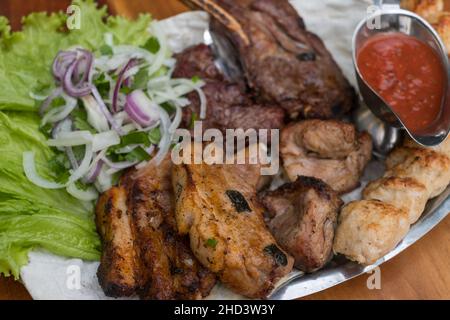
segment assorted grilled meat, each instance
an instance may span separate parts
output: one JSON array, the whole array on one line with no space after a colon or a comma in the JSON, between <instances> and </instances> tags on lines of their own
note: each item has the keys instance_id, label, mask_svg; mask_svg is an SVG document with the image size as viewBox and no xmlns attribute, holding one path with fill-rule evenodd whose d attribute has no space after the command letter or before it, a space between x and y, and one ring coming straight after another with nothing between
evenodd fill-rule
<instances>
[{"instance_id":1,"label":"assorted grilled meat","mask_svg":"<svg viewBox=\"0 0 450 320\"><path fill-rule=\"evenodd\" d=\"M276 190L257 193L271 181L260 175L261 165L223 165L189 164L173 165L169 156L159 165L150 165L138 171L131 171L122 177L120 184L104 193L98 201L96 209L97 226L103 242L103 252L98 274L100 284L107 296L120 297L136 295L144 299L197 299L207 296L218 279L229 288L247 297L266 298L278 280L288 274L294 265L305 272L312 272L323 267L331 257L337 215L342 203L337 194L356 188L362 172L370 158L372 145L369 135L357 133L352 125L333 120L306 120L284 127L281 138L281 151L284 167L291 181ZM202 120L203 129L277 129L283 128L288 121L306 118L339 118L353 108L355 93L320 39L306 29L302 20L287 0L185 0L190 4L203 8L213 16L211 27L215 34L233 45L242 73L242 78L228 79L216 65L213 51L206 44L191 47L176 56L177 63L173 74L175 78L200 78L206 83L202 89L207 101L206 119L199 119L201 101L197 93L188 94L190 104L183 109L182 127L191 128L193 120ZM266 221L263 213L268 213L270 217Z\"/></svg>"},{"instance_id":2,"label":"assorted grilled meat","mask_svg":"<svg viewBox=\"0 0 450 320\"><path fill-rule=\"evenodd\" d=\"M210 128L219 129L225 133L226 129L240 128L246 130L251 128L256 129L280 129L284 124L285 113L282 108L279 108L277 104L267 104L255 103L252 99L250 95L246 93L245 85L242 83L234 83L227 81L215 65L212 50L207 46L202 44L197 46L190 48L177 55L177 64L173 75L174 77L185 78L200 77L206 83L202 89L206 97L207 103L207 111L206 118L202 120L202 125L205 130ZM191 104L184 109L183 116L183 126L188 127L192 125L192 119L199 119L200 109L200 99L197 93L192 93L187 96Z\"/></svg>"},{"instance_id":3,"label":"assorted grilled meat","mask_svg":"<svg viewBox=\"0 0 450 320\"><path fill-rule=\"evenodd\" d=\"M345 122L334 120L306 120L286 126L281 133L280 150L284 168L290 180L295 181L298 176L311 176L321 179L339 193L349 192L359 186L359 181L364 169L371 158L372 150L372 140L368 133L358 133L353 125Z\"/></svg>"},{"instance_id":4,"label":"assorted grilled meat","mask_svg":"<svg viewBox=\"0 0 450 320\"><path fill-rule=\"evenodd\" d=\"M210 165L204 164L185 164L174 166L173 185L176 195L176 214L179 233L189 235L192 250L201 263L218 276L221 282L238 293L251 298L264 298L274 286L276 280L287 274L291 271L293 263L292 257L280 248L274 238L265 225L262 208L258 201L256 193L256 183L248 183L239 170L233 170L225 165Z\"/></svg>"},{"instance_id":5,"label":"assorted grilled meat","mask_svg":"<svg viewBox=\"0 0 450 320\"><path fill-rule=\"evenodd\" d=\"M163 163L158 166L151 165L137 172L131 172L123 177L120 186L114 187L102 195L98 202L96 210L98 229L103 241L103 253L98 273L99 282L106 294L113 297L130 296L136 294L145 299L197 299L207 296L214 285L216 277L199 263L190 250L189 239L178 234L175 218L175 211L173 195L171 184L171 171L172 163L169 156Z\"/></svg>"},{"instance_id":6,"label":"assorted grilled meat","mask_svg":"<svg viewBox=\"0 0 450 320\"><path fill-rule=\"evenodd\" d=\"M355 106L355 92L328 51L320 38L306 29L302 19L287 0L184 0L184 2L200 8L210 13L213 18L211 25L212 31L222 39L227 39L234 47L244 74L245 80L257 100L266 103L274 103L285 109L290 119L309 118L334 118L342 116Z\"/></svg>"},{"instance_id":7,"label":"assorted grilled meat","mask_svg":"<svg viewBox=\"0 0 450 320\"><path fill-rule=\"evenodd\" d=\"M285 184L276 190L262 193L261 200L271 218L268 225L279 245L295 258L295 267L306 272L312 272L321 268L331 259L334 236L338 213L343 202L338 196L336 192L322 181L315 178L301 176L294 182Z\"/></svg>"}]
</instances>

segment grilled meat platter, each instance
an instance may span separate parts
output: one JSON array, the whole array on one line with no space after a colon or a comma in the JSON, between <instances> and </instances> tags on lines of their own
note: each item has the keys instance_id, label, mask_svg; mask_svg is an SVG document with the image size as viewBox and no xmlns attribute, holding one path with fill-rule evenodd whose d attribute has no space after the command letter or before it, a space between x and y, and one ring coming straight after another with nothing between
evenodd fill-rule
<instances>
[{"instance_id":1,"label":"grilled meat platter","mask_svg":"<svg viewBox=\"0 0 450 320\"><path fill-rule=\"evenodd\" d=\"M363 126L357 116L365 107L358 95L357 83L337 52L350 50L342 44L320 34L291 0L181 0L195 11L159 22L143 16L135 23L105 18L91 1L75 2L98 14L104 33L97 40L65 37L59 27L54 36L68 47L56 49L47 68L52 77L43 77L44 87L37 80L30 95L34 99L29 108L39 105L36 116L20 116L20 99L4 106L0 91L0 130L4 132L6 149L12 141L25 148L17 158L13 150L3 150L9 165L21 162L19 180L27 179L37 190L12 187L14 170L0 168L0 201L0 236L2 240L2 222L15 211L31 215L47 214L65 223L58 234L54 225L48 226L55 241L26 242L26 249L40 245L53 254L95 261L89 290L96 290L100 297L154 300L194 300L224 297L231 293L242 299L296 298L298 292L316 292L308 287L317 280L321 289L372 269L418 239L421 223L435 213L435 220L421 227L428 230L445 216L437 208L447 201L450 181L450 138L429 149L395 128L399 137L386 156L376 152L378 140L389 140L373 130L381 121L369 112L371 124ZM401 120L398 108L409 92L417 101L431 103L434 97L416 98L416 86L425 83L411 75L407 86L398 79L409 69L390 64L369 78L380 83L379 99L393 99L393 109ZM427 18L449 48L448 16L438 0L434 8L419 0L402 2L403 6ZM1 29L0 50L12 50L5 61L19 59L21 47L10 49L19 38ZM20 270L12 255L7 264L0 256L0 272L20 277ZM385 53L384 60L397 59L405 36L401 35L395 53ZM430 87L440 79L431 76L434 69L425 66L418 71L429 72ZM32 200L24 200L22 193L37 194ZM30 279L24 267L24 283ZM16 80L24 84L30 76ZM370 58L365 67L373 69Z\"/></svg>"}]
</instances>

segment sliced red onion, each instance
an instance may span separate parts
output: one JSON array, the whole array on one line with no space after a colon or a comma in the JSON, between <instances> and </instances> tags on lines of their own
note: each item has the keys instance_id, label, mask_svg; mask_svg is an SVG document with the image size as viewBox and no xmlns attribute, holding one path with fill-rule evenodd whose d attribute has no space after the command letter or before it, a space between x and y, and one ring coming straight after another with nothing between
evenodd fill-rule
<instances>
[{"instance_id":1,"label":"sliced red onion","mask_svg":"<svg viewBox=\"0 0 450 320\"><path fill-rule=\"evenodd\" d=\"M77 61L74 61L69 67L66 72L63 79L63 86L64 90L68 95L73 97L78 98L85 96L91 93L92 89L92 85L86 82L84 82L80 85L79 86L75 86L72 81L73 76L75 68L77 64Z\"/></svg>"},{"instance_id":2,"label":"sliced red onion","mask_svg":"<svg viewBox=\"0 0 450 320\"><path fill-rule=\"evenodd\" d=\"M53 100L57 98L63 91L61 87L57 87L57 88L53 90L51 94L44 100L39 109L39 114L42 116L47 111Z\"/></svg>"},{"instance_id":3,"label":"sliced red onion","mask_svg":"<svg viewBox=\"0 0 450 320\"><path fill-rule=\"evenodd\" d=\"M139 109L139 108L135 103L126 101L125 110L131 119L141 126L146 126L150 124L151 122L149 117Z\"/></svg>"},{"instance_id":4,"label":"sliced red onion","mask_svg":"<svg viewBox=\"0 0 450 320\"><path fill-rule=\"evenodd\" d=\"M62 81L62 80L67 69L70 64L74 62L77 56L77 53L73 51L60 51L55 58L52 65L52 71L54 76L58 81Z\"/></svg>"},{"instance_id":5,"label":"sliced red onion","mask_svg":"<svg viewBox=\"0 0 450 320\"><path fill-rule=\"evenodd\" d=\"M131 87L133 85L133 81L132 77L127 77L129 78L125 78L123 82L123 84L127 87Z\"/></svg>"},{"instance_id":6,"label":"sliced red onion","mask_svg":"<svg viewBox=\"0 0 450 320\"><path fill-rule=\"evenodd\" d=\"M84 179L84 182L88 184L94 183L100 172L104 164L102 160L99 160L94 167L93 166Z\"/></svg>"},{"instance_id":7,"label":"sliced red onion","mask_svg":"<svg viewBox=\"0 0 450 320\"><path fill-rule=\"evenodd\" d=\"M145 127L150 126L159 120L159 113L158 109L152 110L151 103L150 99L146 96L144 92L140 90L136 90L127 96L125 110L131 119L135 121L139 125Z\"/></svg>"},{"instance_id":8,"label":"sliced red onion","mask_svg":"<svg viewBox=\"0 0 450 320\"><path fill-rule=\"evenodd\" d=\"M52 130L51 134L52 138L56 139L58 134L61 132L67 132L71 131L72 127L72 120L69 118L64 119L64 120L57 122Z\"/></svg>"},{"instance_id":9,"label":"sliced red onion","mask_svg":"<svg viewBox=\"0 0 450 320\"><path fill-rule=\"evenodd\" d=\"M117 102L118 98L118 94L124 80L124 75L128 69L129 69L134 66L137 62L138 61L134 59L130 59L123 69L122 69L118 75L118 77L114 90L112 100L112 110L114 113L118 112Z\"/></svg>"},{"instance_id":10,"label":"sliced red onion","mask_svg":"<svg viewBox=\"0 0 450 320\"><path fill-rule=\"evenodd\" d=\"M79 50L77 51L82 53L82 55L77 66L78 68L80 64L85 68L79 68L82 70L76 70L78 71L78 75L80 75L80 73L84 73L80 80L80 84L84 82L88 82L89 78L90 80L90 75L92 71L93 59L93 54L90 52L84 49L76 49Z\"/></svg>"},{"instance_id":11,"label":"sliced red onion","mask_svg":"<svg viewBox=\"0 0 450 320\"><path fill-rule=\"evenodd\" d=\"M92 89L92 93L98 104L99 105L102 112L108 121L111 125L111 127L120 135L124 134L123 133L123 132L109 111L95 86L93 86Z\"/></svg>"},{"instance_id":12,"label":"sliced red onion","mask_svg":"<svg viewBox=\"0 0 450 320\"><path fill-rule=\"evenodd\" d=\"M144 150L150 155L155 151L156 147L155 145L152 145Z\"/></svg>"},{"instance_id":13,"label":"sliced red onion","mask_svg":"<svg viewBox=\"0 0 450 320\"><path fill-rule=\"evenodd\" d=\"M66 147L65 150L70 163L73 170L77 170L79 167L78 162L73 152L73 151L72 147Z\"/></svg>"}]
</instances>

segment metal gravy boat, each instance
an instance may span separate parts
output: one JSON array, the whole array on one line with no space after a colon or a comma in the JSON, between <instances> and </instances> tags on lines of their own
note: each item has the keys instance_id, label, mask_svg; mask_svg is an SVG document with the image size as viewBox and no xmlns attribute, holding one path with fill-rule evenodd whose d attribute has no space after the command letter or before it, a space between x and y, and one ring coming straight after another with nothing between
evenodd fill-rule
<instances>
[{"instance_id":1,"label":"metal gravy boat","mask_svg":"<svg viewBox=\"0 0 450 320\"><path fill-rule=\"evenodd\" d=\"M388 130L385 135L393 134L397 135L399 133L389 127L406 129L407 133L417 142L422 145L427 147L436 146L445 140L449 134L450 130L450 68L446 50L444 45L437 33L429 23L419 16L409 11L401 9L398 0L378 0L374 2L376 10L364 20L360 22L353 36L353 60L360 93L365 103L375 115L387 125L384 130ZM362 76L357 63L357 58L360 48L372 37L380 33L386 33L389 32L400 32L417 38L426 43L438 53L442 60L442 64L445 68L446 82L444 86L445 92L442 98L441 107L441 111L438 118L430 127L420 133L414 132L408 128L398 115L378 93L369 86ZM386 138L387 142L393 139ZM356 122L360 120L357 117Z\"/></svg>"}]
</instances>

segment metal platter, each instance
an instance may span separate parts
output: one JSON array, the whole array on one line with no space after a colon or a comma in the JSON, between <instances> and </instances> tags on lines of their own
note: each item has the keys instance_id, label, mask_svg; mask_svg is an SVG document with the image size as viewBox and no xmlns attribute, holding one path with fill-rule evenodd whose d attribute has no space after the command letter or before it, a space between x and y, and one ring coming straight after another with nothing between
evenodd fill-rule
<instances>
[{"instance_id":1,"label":"metal platter","mask_svg":"<svg viewBox=\"0 0 450 320\"><path fill-rule=\"evenodd\" d=\"M323 269L311 274L305 274L299 271L294 271L286 278L279 282L269 299L277 300L294 299L306 296L326 289L368 272L406 249L425 235L450 213L450 186L443 194L434 199L430 200L423 215L411 228L408 234L395 249L371 266L362 266L348 260L344 257L337 256ZM96 272L99 262L88 262L75 259L68 259L37 251L30 254L30 263L22 269L21 276L25 285L34 299L106 299L98 283ZM211 38L205 39L204 35L208 25L208 19L206 14L199 12L190 12L162 21L164 28L168 34L169 40L172 50L176 52L203 41L211 44ZM336 21L343 21L347 23L342 29L351 30L353 22L344 21L340 15L344 15L358 21L361 17L356 14L349 14L363 10L367 4L362 0L324 0L323 2L295 0L291 3L297 6L303 5L302 10L306 17L310 14L316 21L317 26L323 22L319 16L312 14L325 11L325 5L334 14L329 17L337 16L335 21L329 21L329 25L336 26ZM66 270L69 265L79 265L83 277L81 291L68 290L65 285L66 281ZM340 40L339 35L326 37L325 32L336 32L331 27L321 34L325 41L330 40L327 45L338 48L343 39L350 43L351 34ZM383 167L379 161L374 161L375 166L367 170L364 184L369 180L375 179L383 173ZM228 291L218 292L211 294L210 299L234 299L243 298ZM349 63L340 63L349 79L351 75L351 56L347 58L341 56L336 60ZM353 200L359 196L354 194L349 197L345 200ZM376 136L376 125L371 130L372 136ZM307 24L315 26L315 21L306 20ZM385 136L381 136L379 141L383 141ZM364 124L364 130L370 129ZM339 53L338 49L332 53Z\"/></svg>"}]
</instances>

